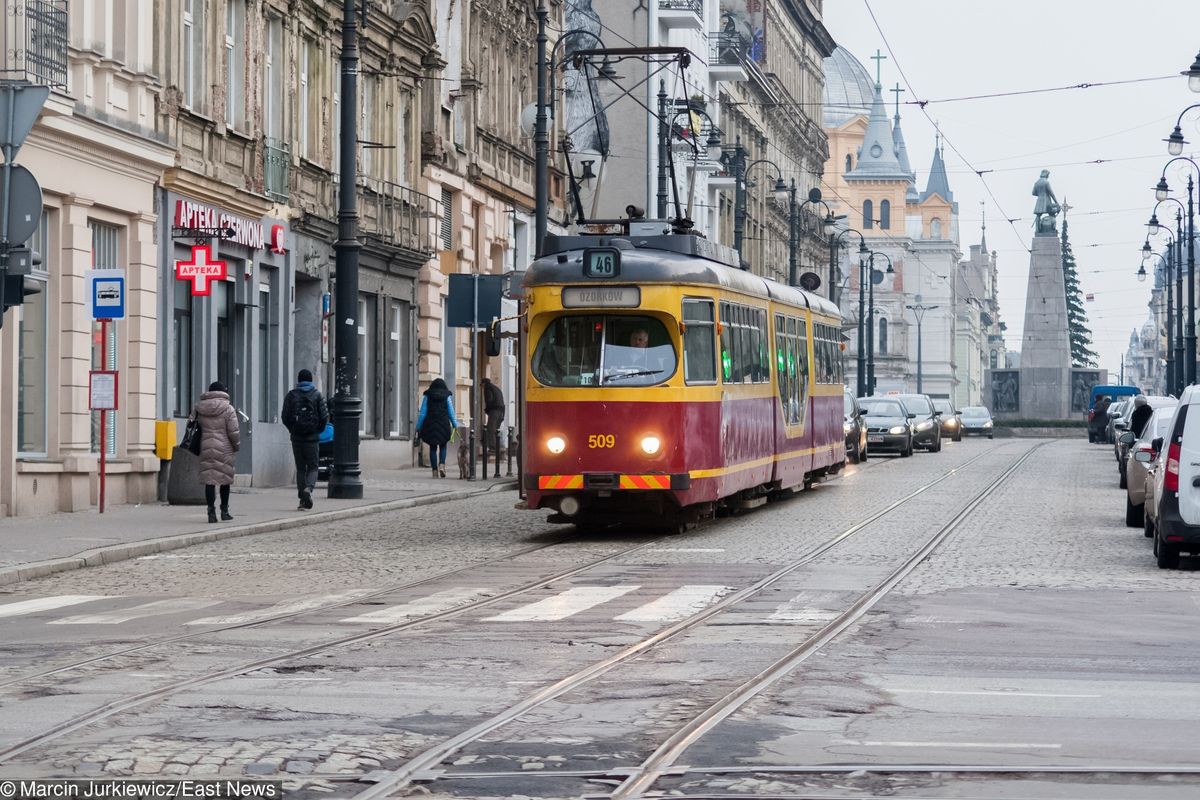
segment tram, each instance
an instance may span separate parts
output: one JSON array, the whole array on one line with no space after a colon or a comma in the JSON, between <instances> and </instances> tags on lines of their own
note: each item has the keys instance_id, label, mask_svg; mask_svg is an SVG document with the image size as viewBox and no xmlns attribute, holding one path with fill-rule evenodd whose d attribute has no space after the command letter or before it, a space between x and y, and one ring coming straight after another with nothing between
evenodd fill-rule
<instances>
[{"instance_id":1,"label":"tram","mask_svg":"<svg viewBox=\"0 0 1200 800\"><path fill-rule=\"evenodd\" d=\"M662 234L547 236L543 254L525 275L527 354L525 358L523 508L554 510L549 520L592 530L618 524L680 531L701 518L765 503L769 497L800 489L844 467L842 321L838 307L816 294L768 280L739 269L736 251L692 234Z\"/></svg>"}]
</instances>

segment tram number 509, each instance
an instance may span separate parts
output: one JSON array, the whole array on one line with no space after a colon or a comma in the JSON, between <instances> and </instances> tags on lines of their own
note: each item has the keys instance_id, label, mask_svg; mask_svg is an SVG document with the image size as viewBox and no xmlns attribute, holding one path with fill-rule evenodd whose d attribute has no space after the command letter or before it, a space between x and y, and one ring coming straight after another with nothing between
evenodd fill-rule
<instances>
[{"instance_id":1,"label":"tram number 509","mask_svg":"<svg viewBox=\"0 0 1200 800\"><path fill-rule=\"evenodd\" d=\"M615 436L610 434L606 435L593 434L588 436L588 447L591 449L610 449L615 447Z\"/></svg>"}]
</instances>

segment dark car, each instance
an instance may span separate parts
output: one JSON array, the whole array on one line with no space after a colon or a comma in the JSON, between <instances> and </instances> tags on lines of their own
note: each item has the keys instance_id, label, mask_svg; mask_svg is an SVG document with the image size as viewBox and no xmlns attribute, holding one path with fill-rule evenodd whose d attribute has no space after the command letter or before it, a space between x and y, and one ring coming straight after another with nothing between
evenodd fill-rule
<instances>
[{"instance_id":1,"label":"dark car","mask_svg":"<svg viewBox=\"0 0 1200 800\"><path fill-rule=\"evenodd\" d=\"M905 458L913 454L913 430L908 413L898 399L890 397L857 398L858 404L863 413L863 418L867 431L867 446L872 454L880 450L896 451Z\"/></svg>"},{"instance_id":2,"label":"dark car","mask_svg":"<svg viewBox=\"0 0 1200 800\"><path fill-rule=\"evenodd\" d=\"M990 412L986 407L978 406L970 406L961 410L962 428L963 435L986 435L988 439L993 439L993 422Z\"/></svg>"},{"instance_id":3,"label":"dark car","mask_svg":"<svg viewBox=\"0 0 1200 800\"><path fill-rule=\"evenodd\" d=\"M947 398L933 398L933 406L940 414L941 431L943 438L949 437L956 442L961 441L962 435L962 423L958 411L951 400Z\"/></svg>"},{"instance_id":4,"label":"dark car","mask_svg":"<svg viewBox=\"0 0 1200 800\"><path fill-rule=\"evenodd\" d=\"M862 418L862 411L853 395L849 390L844 390L844 418L845 450L847 460L853 463L860 463L868 458L867 430Z\"/></svg>"},{"instance_id":5,"label":"dark car","mask_svg":"<svg viewBox=\"0 0 1200 800\"><path fill-rule=\"evenodd\" d=\"M914 432L914 445L923 447L932 452L939 452L941 448L942 436L939 413L928 396L923 394L902 394L897 396L906 409L912 421Z\"/></svg>"}]
</instances>

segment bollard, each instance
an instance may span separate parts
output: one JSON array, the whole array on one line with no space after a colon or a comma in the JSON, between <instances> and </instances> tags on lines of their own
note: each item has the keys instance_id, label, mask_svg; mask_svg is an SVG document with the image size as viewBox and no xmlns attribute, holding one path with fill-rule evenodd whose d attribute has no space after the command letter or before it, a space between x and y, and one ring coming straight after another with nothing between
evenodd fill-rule
<instances>
[{"instance_id":1,"label":"bollard","mask_svg":"<svg viewBox=\"0 0 1200 800\"><path fill-rule=\"evenodd\" d=\"M482 479L486 480L488 476L488 451L489 439L486 427L485 426L481 432L482 454Z\"/></svg>"},{"instance_id":2,"label":"bollard","mask_svg":"<svg viewBox=\"0 0 1200 800\"><path fill-rule=\"evenodd\" d=\"M507 446L506 450L507 456L507 468L506 477L513 477L513 429L512 425L507 427Z\"/></svg>"},{"instance_id":3,"label":"bollard","mask_svg":"<svg viewBox=\"0 0 1200 800\"><path fill-rule=\"evenodd\" d=\"M468 447L469 447L468 451L470 454L469 465L469 480L476 480L475 440L475 431L473 425L470 429Z\"/></svg>"}]
</instances>

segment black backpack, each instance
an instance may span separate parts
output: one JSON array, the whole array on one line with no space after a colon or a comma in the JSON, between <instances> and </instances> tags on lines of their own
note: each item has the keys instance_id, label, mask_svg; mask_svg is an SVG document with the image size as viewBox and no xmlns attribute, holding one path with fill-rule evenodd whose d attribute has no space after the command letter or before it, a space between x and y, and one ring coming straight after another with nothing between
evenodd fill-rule
<instances>
[{"instance_id":1,"label":"black backpack","mask_svg":"<svg viewBox=\"0 0 1200 800\"><path fill-rule=\"evenodd\" d=\"M320 433L324 428L316 397L316 392L296 392L293 408L293 424L291 429L295 434L308 435Z\"/></svg>"}]
</instances>

